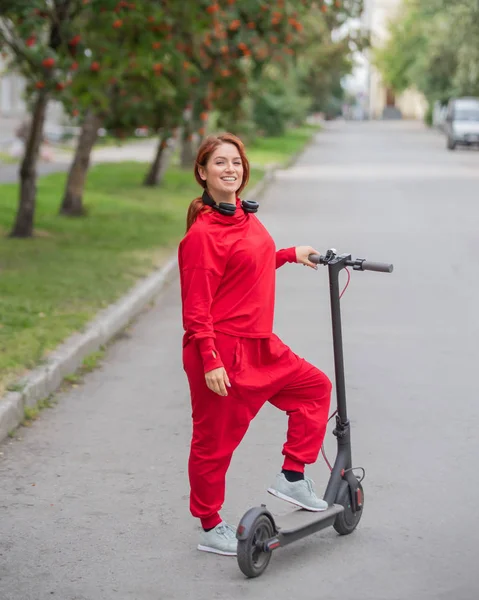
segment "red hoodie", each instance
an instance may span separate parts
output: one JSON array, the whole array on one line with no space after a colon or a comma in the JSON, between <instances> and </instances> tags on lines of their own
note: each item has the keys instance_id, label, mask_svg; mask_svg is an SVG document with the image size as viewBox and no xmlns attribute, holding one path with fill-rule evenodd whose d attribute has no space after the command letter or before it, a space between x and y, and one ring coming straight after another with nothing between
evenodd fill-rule
<instances>
[{"instance_id":1,"label":"red hoodie","mask_svg":"<svg viewBox=\"0 0 479 600\"><path fill-rule=\"evenodd\" d=\"M288 262L296 262L295 247L277 251L273 240L265 228L254 214L243 212L238 200L235 216L226 216L212 210L202 211L179 245L178 253L183 310L184 346L191 340L197 340L203 361L204 371L208 372L224 365L215 347L215 331L239 337L266 338L272 334L275 296L275 269Z\"/></svg>"}]
</instances>

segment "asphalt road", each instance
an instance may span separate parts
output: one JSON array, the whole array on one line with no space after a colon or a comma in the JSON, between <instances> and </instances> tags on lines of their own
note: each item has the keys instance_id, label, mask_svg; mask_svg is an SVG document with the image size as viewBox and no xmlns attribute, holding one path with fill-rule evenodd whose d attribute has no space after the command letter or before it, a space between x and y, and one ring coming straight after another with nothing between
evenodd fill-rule
<instances>
[{"instance_id":1,"label":"asphalt road","mask_svg":"<svg viewBox=\"0 0 479 600\"><path fill-rule=\"evenodd\" d=\"M80 386L61 396L60 402L29 429L21 429L21 438L3 444L0 459L0 599L5 600L240 600L358 600L472 600L477 598L479 529L477 460L479 456L479 406L477 395L479 313L477 309L479 285L479 152L470 151L447 152L442 137L413 123L341 123L329 125L293 168L280 174L262 201L260 215L281 247L309 243L321 251L331 247L373 260L394 262L394 274L354 273L342 303L348 398L352 425L354 464L366 468L364 516L353 535L339 538L331 528L276 552L267 571L257 580L245 580L233 559L197 552L198 525L188 514L187 462L190 428L188 389L181 365L181 328L178 286L174 284L126 336L110 348L105 363ZM278 273L276 332L297 351L333 376L327 273L286 264ZM235 524L248 507L266 501L275 512L289 509L264 493L280 466L286 421L284 415L267 405L253 423L230 468L224 517ZM327 472L322 460L308 470L320 490L325 488ZM328 433L327 454L334 456L334 437Z\"/></svg>"}]
</instances>

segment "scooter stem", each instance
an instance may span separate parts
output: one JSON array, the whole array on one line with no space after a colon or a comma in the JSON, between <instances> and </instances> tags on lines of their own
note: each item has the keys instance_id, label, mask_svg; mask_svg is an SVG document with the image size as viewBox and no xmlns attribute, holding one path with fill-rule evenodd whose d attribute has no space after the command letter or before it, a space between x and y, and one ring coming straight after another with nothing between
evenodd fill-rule
<instances>
[{"instance_id":1,"label":"scooter stem","mask_svg":"<svg viewBox=\"0 0 479 600\"><path fill-rule=\"evenodd\" d=\"M342 335L339 284L339 272L346 267L346 261L351 259L351 255L341 255L333 259L328 265L330 289L330 299L332 330L334 359L337 405L338 415L341 423L347 423L346 390L345 385L344 365Z\"/></svg>"},{"instance_id":2,"label":"scooter stem","mask_svg":"<svg viewBox=\"0 0 479 600\"><path fill-rule=\"evenodd\" d=\"M344 471L351 468L352 462L350 428L347 416L346 397L343 351L339 284L339 274L347 265L346 261L351 260L351 255L342 255L334 258L328 262L328 269L330 288L330 301L334 359L337 406L336 426L334 433L337 438L338 449L335 461L323 499L331 506L335 501L340 483L343 477Z\"/></svg>"}]
</instances>

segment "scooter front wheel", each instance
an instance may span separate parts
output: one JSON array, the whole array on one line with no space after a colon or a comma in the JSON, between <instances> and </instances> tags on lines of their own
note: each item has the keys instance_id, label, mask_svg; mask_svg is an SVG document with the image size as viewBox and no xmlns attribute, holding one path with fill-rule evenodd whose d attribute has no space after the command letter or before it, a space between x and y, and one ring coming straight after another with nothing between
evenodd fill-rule
<instances>
[{"instance_id":1,"label":"scooter front wheel","mask_svg":"<svg viewBox=\"0 0 479 600\"><path fill-rule=\"evenodd\" d=\"M361 504L361 509L354 511L353 507L350 488L346 481L342 481L337 495L336 504L342 505L345 509L340 513L338 514L333 525L334 529L341 535L347 535L353 532L357 526L362 516L364 501L364 492L361 484L358 480L358 489L360 494Z\"/></svg>"},{"instance_id":2,"label":"scooter front wheel","mask_svg":"<svg viewBox=\"0 0 479 600\"><path fill-rule=\"evenodd\" d=\"M271 551L264 551L264 542L273 537L274 533L273 525L269 517L263 514L258 517L254 522L248 536L245 540L239 540L237 548L237 558L238 564L241 570L247 577L252 578L257 577L263 573L269 564L271 557Z\"/></svg>"}]
</instances>

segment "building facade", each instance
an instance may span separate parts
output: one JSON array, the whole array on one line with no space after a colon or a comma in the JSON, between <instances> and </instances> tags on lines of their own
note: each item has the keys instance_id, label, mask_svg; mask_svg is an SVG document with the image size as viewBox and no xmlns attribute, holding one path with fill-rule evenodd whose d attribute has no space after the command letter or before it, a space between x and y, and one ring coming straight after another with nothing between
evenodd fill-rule
<instances>
[{"instance_id":1,"label":"building facade","mask_svg":"<svg viewBox=\"0 0 479 600\"><path fill-rule=\"evenodd\" d=\"M24 98L25 86L25 80L19 75L5 70L5 61L0 57L0 148L4 148L10 144L15 137L15 132L20 124L29 118L29 113L27 105ZM57 102L50 102L48 106L45 127L46 131L57 128L64 119L64 115L61 104Z\"/></svg>"},{"instance_id":2,"label":"building facade","mask_svg":"<svg viewBox=\"0 0 479 600\"><path fill-rule=\"evenodd\" d=\"M15 130L19 124L27 115L27 109L23 99L24 89L24 80L18 75L10 73L5 71L5 63L0 56L0 143L7 143L14 135Z\"/></svg>"}]
</instances>

